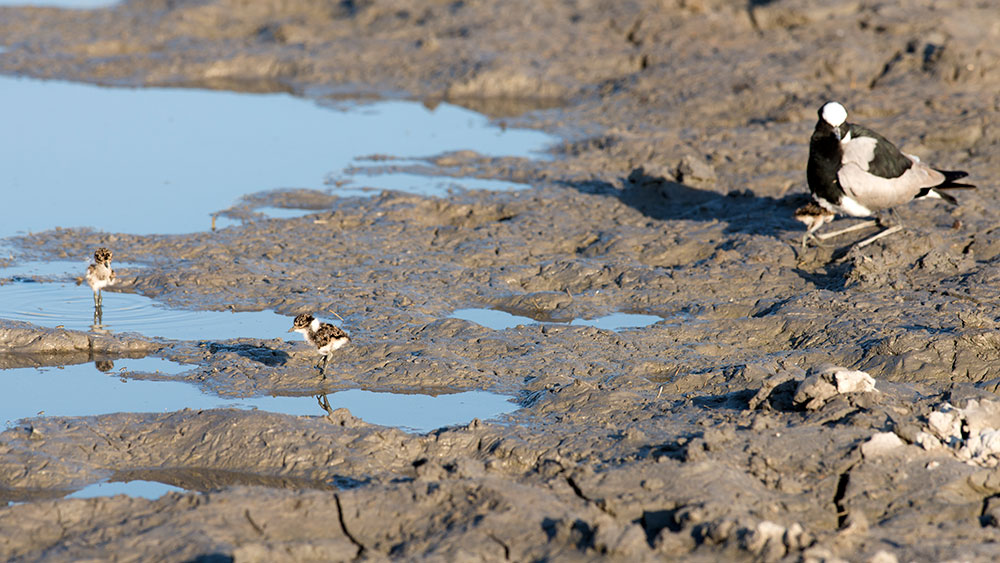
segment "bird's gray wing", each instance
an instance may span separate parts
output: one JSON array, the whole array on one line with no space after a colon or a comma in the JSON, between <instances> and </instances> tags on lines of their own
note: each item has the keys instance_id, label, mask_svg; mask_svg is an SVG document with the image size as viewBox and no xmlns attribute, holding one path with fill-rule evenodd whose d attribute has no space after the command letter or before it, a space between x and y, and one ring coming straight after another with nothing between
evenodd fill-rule
<instances>
[{"instance_id":1,"label":"bird's gray wing","mask_svg":"<svg viewBox=\"0 0 1000 563\"><path fill-rule=\"evenodd\" d=\"M910 156L911 166L901 175L894 178L887 178L874 174L863 168L856 162L851 162L842 166L838 173L838 179L846 194L859 203L871 210L889 208L912 200L924 189L939 185L945 180L944 175Z\"/></svg>"},{"instance_id":2,"label":"bird's gray wing","mask_svg":"<svg viewBox=\"0 0 1000 563\"><path fill-rule=\"evenodd\" d=\"M841 144L844 153L842 164L853 162L857 163L862 169L882 178L897 178L905 173L912 165L912 159L903 153L893 144L884 137L872 130L856 124L849 124L848 134Z\"/></svg>"}]
</instances>

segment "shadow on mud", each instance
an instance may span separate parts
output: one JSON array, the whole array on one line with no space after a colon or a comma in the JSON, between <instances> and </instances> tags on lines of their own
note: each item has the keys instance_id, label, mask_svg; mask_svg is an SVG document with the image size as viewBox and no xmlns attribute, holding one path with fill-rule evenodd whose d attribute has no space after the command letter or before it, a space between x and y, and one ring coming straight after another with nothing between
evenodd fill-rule
<instances>
[{"instance_id":1,"label":"shadow on mud","mask_svg":"<svg viewBox=\"0 0 1000 563\"><path fill-rule=\"evenodd\" d=\"M616 195L625 204L654 219L665 220L723 221L729 223L724 232L774 236L781 231L805 230L803 225L792 217L794 210L808 201L810 196L800 193L788 194L779 199L768 197L758 197L747 191L732 191L725 195L697 188L648 173L641 167L633 170L623 182L621 190L608 182L563 183L582 192L611 194Z\"/></svg>"},{"instance_id":2,"label":"shadow on mud","mask_svg":"<svg viewBox=\"0 0 1000 563\"><path fill-rule=\"evenodd\" d=\"M227 344L209 343L208 350L213 354L221 352L233 352L240 356L262 364L269 367L278 367L286 365L289 359L288 353L284 351L272 349L265 346L246 344L242 343L236 344Z\"/></svg>"}]
</instances>

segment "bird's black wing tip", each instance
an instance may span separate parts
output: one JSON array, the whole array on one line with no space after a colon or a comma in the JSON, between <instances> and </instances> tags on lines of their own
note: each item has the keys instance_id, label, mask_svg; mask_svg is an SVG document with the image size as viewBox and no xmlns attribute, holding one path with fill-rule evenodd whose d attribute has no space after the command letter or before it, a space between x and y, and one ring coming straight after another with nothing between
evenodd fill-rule
<instances>
[{"instance_id":1,"label":"bird's black wing tip","mask_svg":"<svg viewBox=\"0 0 1000 563\"><path fill-rule=\"evenodd\" d=\"M956 180L967 177L969 172L961 171L936 170L945 176L945 184L950 183Z\"/></svg>"},{"instance_id":2,"label":"bird's black wing tip","mask_svg":"<svg viewBox=\"0 0 1000 563\"><path fill-rule=\"evenodd\" d=\"M952 205L958 205L958 202L956 198L945 192L941 191L937 189L932 189L927 192L932 192L939 197L948 203Z\"/></svg>"}]
</instances>

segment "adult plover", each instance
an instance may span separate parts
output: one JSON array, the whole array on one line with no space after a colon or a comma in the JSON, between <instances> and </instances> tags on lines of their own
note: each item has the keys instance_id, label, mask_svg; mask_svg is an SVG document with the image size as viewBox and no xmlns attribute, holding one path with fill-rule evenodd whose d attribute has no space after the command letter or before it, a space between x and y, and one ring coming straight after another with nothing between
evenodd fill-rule
<instances>
[{"instance_id":1,"label":"adult plover","mask_svg":"<svg viewBox=\"0 0 1000 563\"><path fill-rule=\"evenodd\" d=\"M976 187L955 181L967 176L967 172L937 170L923 163L916 156L905 154L881 135L865 127L847 122L847 111L839 102L828 102L818 110L819 119L811 138L807 174L808 185L817 205L809 204L797 210L794 216L808 226L802 242L804 247L808 238L824 239L877 224L872 220L840 231L815 236L815 231L839 213L856 217L869 217L876 211L893 207L916 199L939 198L956 205L956 199L942 190ZM862 246L902 229L901 225L895 225L858 244Z\"/></svg>"},{"instance_id":2,"label":"adult plover","mask_svg":"<svg viewBox=\"0 0 1000 563\"><path fill-rule=\"evenodd\" d=\"M302 334L307 342L316 347L318 353L323 356L322 367L318 366L324 378L326 377L325 371L330 355L334 351L342 347L350 341L350 337L339 327L326 323L321 323L310 314L302 313L295 317L292 328L287 332L297 332Z\"/></svg>"},{"instance_id":3,"label":"adult plover","mask_svg":"<svg viewBox=\"0 0 1000 563\"><path fill-rule=\"evenodd\" d=\"M115 271L111 268L112 252L104 247L100 247L95 251L94 258L94 263L89 265L87 269L85 279L94 292L94 301L95 309L101 309L103 302L101 293L102 289L115 283L116 279Z\"/></svg>"}]
</instances>

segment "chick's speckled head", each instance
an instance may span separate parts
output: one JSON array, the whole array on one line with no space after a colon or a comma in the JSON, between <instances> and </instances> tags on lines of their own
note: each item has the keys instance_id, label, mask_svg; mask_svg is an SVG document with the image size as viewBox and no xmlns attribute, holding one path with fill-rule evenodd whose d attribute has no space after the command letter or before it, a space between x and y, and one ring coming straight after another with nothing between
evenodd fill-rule
<instances>
[{"instance_id":1,"label":"chick's speckled head","mask_svg":"<svg viewBox=\"0 0 1000 563\"><path fill-rule=\"evenodd\" d=\"M296 316L293 323L292 331L300 329L305 329L309 328L315 318L311 314L303 313Z\"/></svg>"},{"instance_id":2,"label":"chick's speckled head","mask_svg":"<svg viewBox=\"0 0 1000 563\"><path fill-rule=\"evenodd\" d=\"M110 262L112 258L112 251L105 247L100 247L95 251L94 258L96 263L101 264L106 264Z\"/></svg>"}]
</instances>

